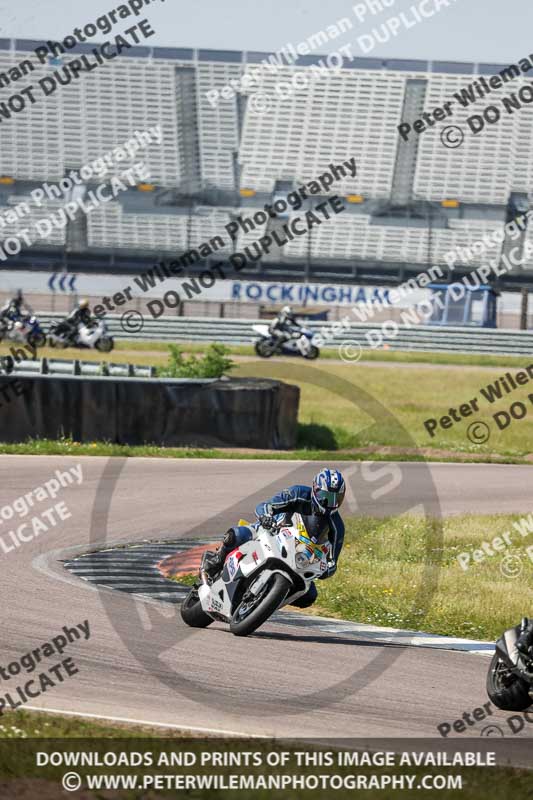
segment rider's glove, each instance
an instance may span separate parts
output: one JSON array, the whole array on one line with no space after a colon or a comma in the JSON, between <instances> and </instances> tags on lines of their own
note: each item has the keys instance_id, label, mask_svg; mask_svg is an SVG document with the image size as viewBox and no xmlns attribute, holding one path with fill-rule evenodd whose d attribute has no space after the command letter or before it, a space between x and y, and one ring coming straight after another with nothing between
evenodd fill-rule
<instances>
[{"instance_id":1,"label":"rider's glove","mask_svg":"<svg viewBox=\"0 0 533 800\"><path fill-rule=\"evenodd\" d=\"M275 519L271 514L266 514L259 517L259 521L262 527L267 530L271 530L275 525Z\"/></svg>"}]
</instances>

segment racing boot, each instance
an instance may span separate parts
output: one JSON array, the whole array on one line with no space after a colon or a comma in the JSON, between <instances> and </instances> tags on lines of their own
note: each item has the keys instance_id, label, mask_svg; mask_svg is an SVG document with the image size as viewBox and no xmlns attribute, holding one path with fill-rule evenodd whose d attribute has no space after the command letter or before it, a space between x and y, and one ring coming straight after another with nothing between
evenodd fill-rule
<instances>
[{"instance_id":1,"label":"racing boot","mask_svg":"<svg viewBox=\"0 0 533 800\"><path fill-rule=\"evenodd\" d=\"M212 578L216 577L222 570L227 556L236 546L235 530L231 528L225 534L221 545L217 551L213 552L207 551L204 555L204 559L203 563L204 569L208 576Z\"/></svg>"},{"instance_id":2,"label":"racing boot","mask_svg":"<svg viewBox=\"0 0 533 800\"><path fill-rule=\"evenodd\" d=\"M226 556L223 552L223 548L221 547L215 551L206 551L203 556L202 565L205 572L211 578L215 578L222 570Z\"/></svg>"},{"instance_id":3,"label":"racing boot","mask_svg":"<svg viewBox=\"0 0 533 800\"><path fill-rule=\"evenodd\" d=\"M530 656L530 649L533 644L533 620L528 620L528 618L522 618L520 635L516 644L517 650L525 656Z\"/></svg>"}]
</instances>

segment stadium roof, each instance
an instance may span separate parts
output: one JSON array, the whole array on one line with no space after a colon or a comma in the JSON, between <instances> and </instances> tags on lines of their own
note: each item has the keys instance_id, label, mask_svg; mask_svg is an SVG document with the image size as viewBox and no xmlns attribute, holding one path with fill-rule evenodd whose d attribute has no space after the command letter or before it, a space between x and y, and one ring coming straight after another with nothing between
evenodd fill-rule
<instances>
[{"instance_id":1,"label":"stadium roof","mask_svg":"<svg viewBox=\"0 0 533 800\"><path fill-rule=\"evenodd\" d=\"M469 75L492 75L509 65L507 64L474 63L447 61L428 61L408 59L355 58L343 60L342 69L380 70ZM257 64L272 57L280 57L279 53L269 52L220 50L196 48L140 47L133 47L122 53L122 57L150 58L186 61L220 62L238 64ZM0 39L0 50L32 51L46 43L42 40L22 39L5 39ZM315 65L328 56L317 54L300 56L294 66L302 67ZM85 44L80 43L68 53L90 53L98 43ZM293 66L284 62L279 66Z\"/></svg>"}]
</instances>

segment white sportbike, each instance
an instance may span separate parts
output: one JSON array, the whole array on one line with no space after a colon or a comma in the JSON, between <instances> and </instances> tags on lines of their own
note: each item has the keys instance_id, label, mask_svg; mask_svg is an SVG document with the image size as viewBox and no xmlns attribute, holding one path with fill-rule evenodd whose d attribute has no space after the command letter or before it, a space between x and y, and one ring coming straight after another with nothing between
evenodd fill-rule
<instances>
[{"instance_id":1,"label":"white sportbike","mask_svg":"<svg viewBox=\"0 0 533 800\"><path fill-rule=\"evenodd\" d=\"M62 332L58 333L58 328L62 323L56 323L50 328L48 342L50 347L62 348L71 347L94 349L106 353L111 352L114 348L114 339L109 335L107 325L103 320L100 319L89 325L83 324L79 325L75 332Z\"/></svg>"},{"instance_id":2,"label":"white sportbike","mask_svg":"<svg viewBox=\"0 0 533 800\"><path fill-rule=\"evenodd\" d=\"M250 634L266 621L277 609L292 602L307 592L312 581L327 572L331 556L331 547L326 530L312 539L308 532L309 522L302 515L294 513L290 525L278 522L273 529L267 530L259 525L252 527L242 519L238 525L249 525L255 537L229 553L220 574L211 579L206 571L204 558L199 571L199 579L182 603L181 614L186 624L192 627L206 627L216 620L228 623L233 634L243 636Z\"/></svg>"}]
</instances>

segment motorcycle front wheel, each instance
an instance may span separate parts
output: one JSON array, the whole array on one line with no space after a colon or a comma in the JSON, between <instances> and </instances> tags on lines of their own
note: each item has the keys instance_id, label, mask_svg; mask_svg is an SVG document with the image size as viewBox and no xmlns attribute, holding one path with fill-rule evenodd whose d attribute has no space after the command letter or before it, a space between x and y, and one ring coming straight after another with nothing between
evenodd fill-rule
<instances>
[{"instance_id":1,"label":"motorcycle front wheel","mask_svg":"<svg viewBox=\"0 0 533 800\"><path fill-rule=\"evenodd\" d=\"M313 360L316 359L319 355L319 350L316 346L312 345L307 353L305 353L304 357L309 360Z\"/></svg>"},{"instance_id":2,"label":"motorcycle front wheel","mask_svg":"<svg viewBox=\"0 0 533 800\"><path fill-rule=\"evenodd\" d=\"M496 652L493 657L488 671L486 687L489 698L497 708L508 711L525 711L533 702L529 694L529 687L528 683L513 673L505 663L500 658Z\"/></svg>"},{"instance_id":3,"label":"motorcycle front wheel","mask_svg":"<svg viewBox=\"0 0 533 800\"><path fill-rule=\"evenodd\" d=\"M247 591L233 614L230 624L230 631L237 636L246 636L252 633L264 623L276 610L287 596L292 585L288 577L275 572L256 596Z\"/></svg>"},{"instance_id":4,"label":"motorcycle front wheel","mask_svg":"<svg viewBox=\"0 0 533 800\"><path fill-rule=\"evenodd\" d=\"M96 343L95 348L100 352L108 353L112 351L114 347L114 342L112 338L107 336L103 337Z\"/></svg>"},{"instance_id":5,"label":"motorcycle front wheel","mask_svg":"<svg viewBox=\"0 0 533 800\"><path fill-rule=\"evenodd\" d=\"M207 627L214 621L209 615L205 613L202 607L198 596L198 592L196 588L192 588L181 605L180 612L183 620L189 627L203 628Z\"/></svg>"}]
</instances>

